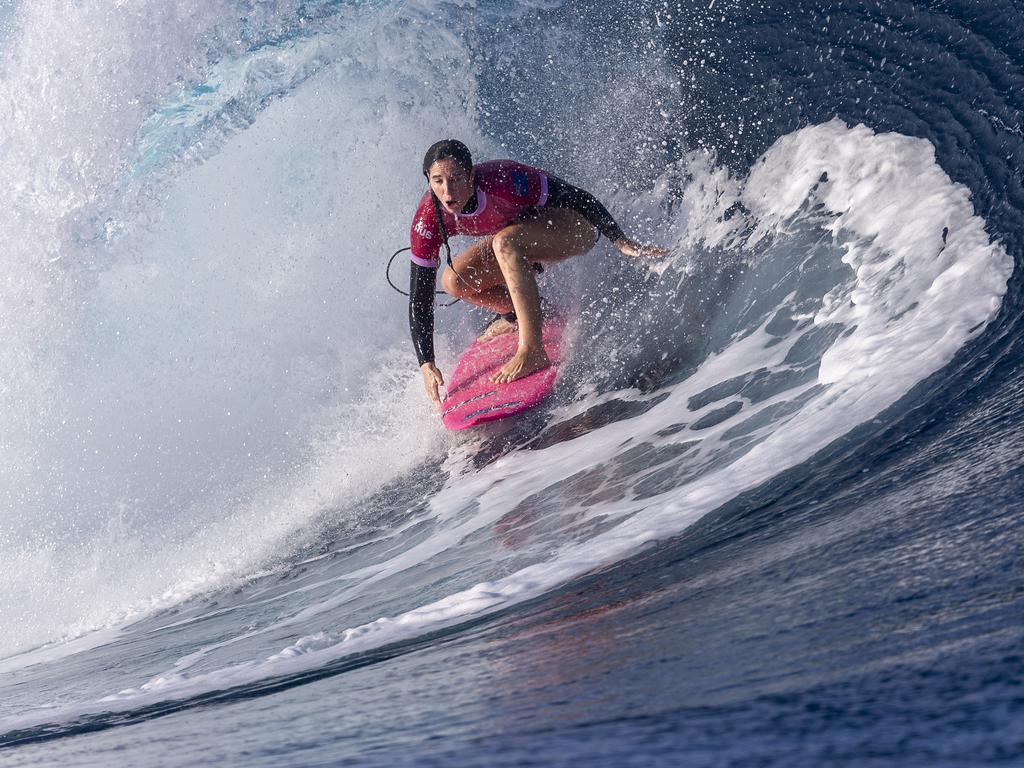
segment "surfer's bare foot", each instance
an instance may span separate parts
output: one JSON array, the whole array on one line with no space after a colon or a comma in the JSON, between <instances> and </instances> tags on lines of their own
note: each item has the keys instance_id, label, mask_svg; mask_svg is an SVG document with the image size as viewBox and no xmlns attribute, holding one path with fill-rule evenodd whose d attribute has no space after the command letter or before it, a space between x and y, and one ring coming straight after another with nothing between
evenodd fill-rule
<instances>
[{"instance_id":1,"label":"surfer's bare foot","mask_svg":"<svg viewBox=\"0 0 1024 768\"><path fill-rule=\"evenodd\" d=\"M527 376L552 364L543 347L535 349L525 349L521 346L514 356L491 377L491 381L498 383L506 383Z\"/></svg>"},{"instance_id":2,"label":"surfer's bare foot","mask_svg":"<svg viewBox=\"0 0 1024 768\"><path fill-rule=\"evenodd\" d=\"M478 338L478 341L483 342L501 335L508 333L517 329L517 324L508 320L504 317L498 315L484 330Z\"/></svg>"}]
</instances>

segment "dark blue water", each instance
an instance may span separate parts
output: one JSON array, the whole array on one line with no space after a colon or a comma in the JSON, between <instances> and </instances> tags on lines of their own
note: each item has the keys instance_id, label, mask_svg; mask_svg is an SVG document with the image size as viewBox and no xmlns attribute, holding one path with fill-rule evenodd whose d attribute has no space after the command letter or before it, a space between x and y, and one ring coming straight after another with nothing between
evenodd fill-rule
<instances>
[{"instance_id":1,"label":"dark blue water","mask_svg":"<svg viewBox=\"0 0 1024 768\"><path fill-rule=\"evenodd\" d=\"M630 424L684 386L701 364L738 340L695 332L682 315L748 329L760 295L789 293L799 275L840 269L838 258L773 276L772 254L816 247L797 226L787 243L758 246L770 261L735 261L721 244L696 246L716 267L674 292L611 261L595 266L574 297L596 340L626 340L637 315L646 321L621 359L598 343L560 395L570 411L547 411L473 443L455 444L348 503L337 502L250 574L113 626L118 631L75 654L4 669L0 756L8 765L729 766L1024 766L1024 471L1024 442L1020 259L1024 257L1024 7L1014 2L863 3L585 2L414 6L390 28L391 7L368 5L360 13L381 15L380 34L449 31L469 57L449 62L442 37L425 73L424 97L450 106L446 66L475 82L464 117L493 145L574 176L599 165L615 169L607 194L642 195L691 150L711 152L716 167L745 178L780 137L834 120L929 141L940 169L969 190L975 212L1016 265L996 315L937 371L914 380L906 393L864 422L845 424L812 455L747 488L737 464L737 494L668 535L655 534L620 558L584 564L523 600L324 656L322 661L232 677L231 670L258 662L303 638L361 627L557 558L558 547L613 528L616 509L692 481L708 468L689 464L688 448L600 453L590 442L594 467L557 483L520 479L528 455L604 434L629 435ZM449 520L486 512L504 465L517 490L499 521L454 533L447 547L375 582L376 565L432 542ZM175 669L194 682L117 705L99 701ZM724 379L689 411L745 393L755 403L751 380ZM667 218L682 204L686 177L671 174L656 203ZM621 305L639 312L604 316L596 308L612 281L626 289ZM361 60L369 75L387 78L386 42L379 61ZM337 5L304 9L309 19L335 19ZM630 210L625 221L639 228L650 209ZM435 500L465 493L457 512ZM732 415L715 410L700 430ZM794 371L813 378L818 364ZM666 306L683 308L665 322Z\"/></svg>"}]
</instances>

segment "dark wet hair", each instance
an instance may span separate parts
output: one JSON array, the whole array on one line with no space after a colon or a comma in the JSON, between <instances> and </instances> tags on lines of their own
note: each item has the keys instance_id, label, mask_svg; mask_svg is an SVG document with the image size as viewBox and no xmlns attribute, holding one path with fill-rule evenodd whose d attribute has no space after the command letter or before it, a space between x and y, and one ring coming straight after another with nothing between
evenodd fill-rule
<instances>
[{"instance_id":1,"label":"dark wet hair","mask_svg":"<svg viewBox=\"0 0 1024 768\"><path fill-rule=\"evenodd\" d=\"M473 163L470 151L464 143L455 139L446 139L434 143L426 152L423 162L423 174L428 177L430 167L437 161L450 158L454 159L461 167L468 171L472 170Z\"/></svg>"},{"instance_id":2,"label":"dark wet hair","mask_svg":"<svg viewBox=\"0 0 1024 768\"><path fill-rule=\"evenodd\" d=\"M423 162L423 175L429 178L429 170L434 163L440 160L451 158L467 171L471 171L473 167L472 157L469 148L463 143L455 139L446 139L434 143L426 152ZM439 200L431 189L430 195L436 219L446 252L447 264L461 280L461 276L455 270L452 260L447 229L444 223Z\"/></svg>"}]
</instances>

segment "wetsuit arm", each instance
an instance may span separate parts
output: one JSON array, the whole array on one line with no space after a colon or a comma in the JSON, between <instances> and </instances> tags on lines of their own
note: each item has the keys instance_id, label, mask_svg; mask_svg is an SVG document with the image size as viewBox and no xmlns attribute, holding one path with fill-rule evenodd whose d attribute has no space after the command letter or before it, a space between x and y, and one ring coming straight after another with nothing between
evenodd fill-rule
<instances>
[{"instance_id":1,"label":"wetsuit arm","mask_svg":"<svg viewBox=\"0 0 1024 768\"><path fill-rule=\"evenodd\" d=\"M434 361L433 331L434 327L434 299L437 267L424 267L411 261L410 285L409 320L411 333L418 360L421 366L425 363Z\"/></svg>"},{"instance_id":2,"label":"wetsuit arm","mask_svg":"<svg viewBox=\"0 0 1024 768\"><path fill-rule=\"evenodd\" d=\"M624 233L606 208L590 193L553 176L548 175L548 196L545 206L567 209L577 212L598 229L600 233L613 243L625 237Z\"/></svg>"}]
</instances>

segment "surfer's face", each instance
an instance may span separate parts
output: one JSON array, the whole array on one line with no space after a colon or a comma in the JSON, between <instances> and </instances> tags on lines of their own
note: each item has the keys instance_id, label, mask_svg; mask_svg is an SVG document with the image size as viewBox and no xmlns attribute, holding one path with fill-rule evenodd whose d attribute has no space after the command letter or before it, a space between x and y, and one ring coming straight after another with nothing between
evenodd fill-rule
<instances>
[{"instance_id":1,"label":"surfer's face","mask_svg":"<svg viewBox=\"0 0 1024 768\"><path fill-rule=\"evenodd\" d=\"M428 176L430 187L445 209L452 213L458 213L462 211L473 194L473 171L465 169L454 158L444 158L433 163L429 169Z\"/></svg>"}]
</instances>

